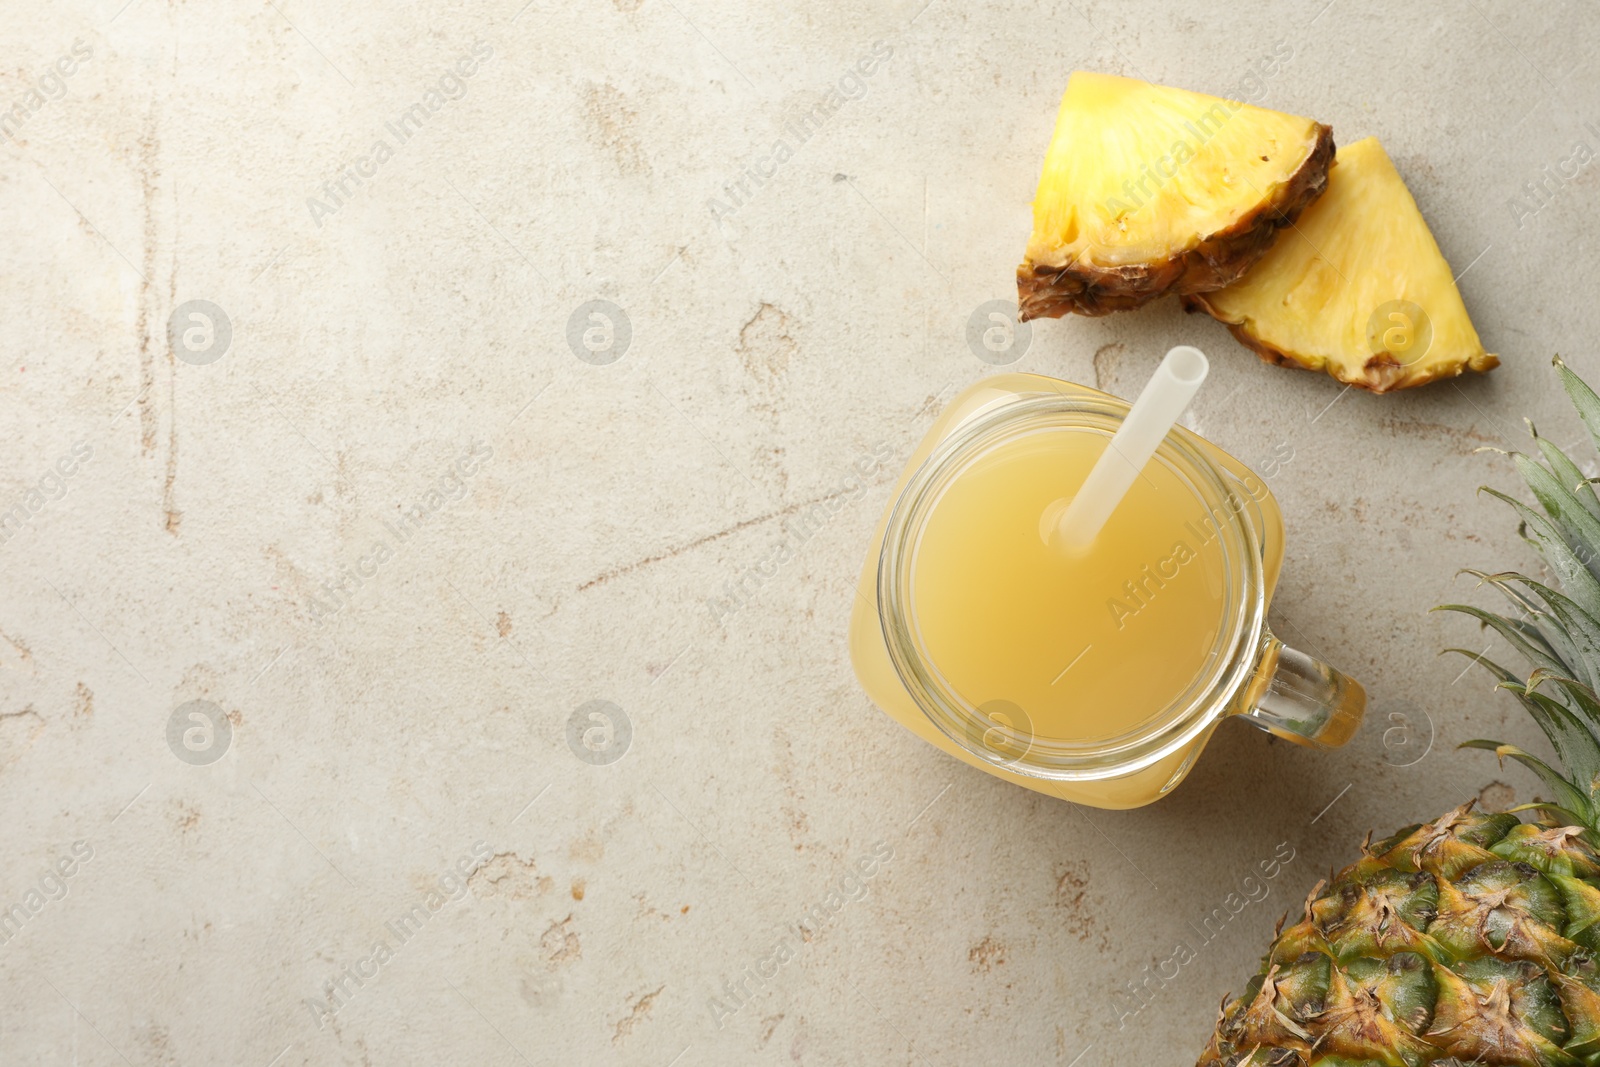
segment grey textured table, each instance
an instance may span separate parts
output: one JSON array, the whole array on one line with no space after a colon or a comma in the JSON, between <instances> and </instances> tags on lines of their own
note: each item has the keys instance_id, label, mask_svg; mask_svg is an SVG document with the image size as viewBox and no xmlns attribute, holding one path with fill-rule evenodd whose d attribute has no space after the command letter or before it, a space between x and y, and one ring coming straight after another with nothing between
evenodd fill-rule
<instances>
[{"instance_id":1,"label":"grey textured table","mask_svg":"<svg viewBox=\"0 0 1600 1067\"><path fill-rule=\"evenodd\" d=\"M1596 376L1596 166L1548 181L1579 142L1600 147L1594 9L1580 5L1233 4L1185 14L1156 3L784 5L682 0L388 4L13 3L0 29L4 213L0 506L23 509L0 543L0 908L0 1059L9 1064L747 1064L1185 1063L1199 1050L1220 994L1243 984L1277 917L1373 828L1431 815L1470 795L1529 798L1532 779L1455 743L1486 734L1535 745L1533 725L1441 647L1488 640L1430 605L1471 594L1456 568L1532 566L1506 511L1473 488L1511 482L1510 461L1475 449L1521 447L1524 414L1563 445L1582 437L1546 366L1554 352ZM1008 786L945 758L873 710L854 683L843 636L855 575L890 481L944 399L987 372L963 339L973 309L1013 295L1033 187L1067 74L1081 66L1257 100L1329 122L1342 142L1379 134L1429 217L1500 371L1382 398L1260 363L1216 325L1166 302L1133 316L1036 323L1018 368L1132 393L1170 343L1197 342L1214 358L1192 425L1272 476L1292 537L1273 625L1369 684L1373 721L1346 751L1316 755L1229 723L1176 796L1135 813L1085 811ZM1226 903L1258 862L1288 852L1264 899ZM1292 57L1255 83L1258 59L1286 46Z\"/></svg>"}]
</instances>

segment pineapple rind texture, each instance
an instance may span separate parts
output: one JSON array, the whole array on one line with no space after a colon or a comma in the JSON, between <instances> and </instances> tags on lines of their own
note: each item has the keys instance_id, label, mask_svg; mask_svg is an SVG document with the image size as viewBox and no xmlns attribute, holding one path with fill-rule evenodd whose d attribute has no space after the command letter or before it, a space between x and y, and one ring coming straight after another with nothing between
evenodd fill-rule
<instances>
[{"instance_id":1,"label":"pineapple rind texture","mask_svg":"<svg viewBox=\"0 0 1600 1067\"><path fill-rule=\"evenodd\" d=\"M1593 952L1566 935L1580 932L1558 881L1574 880L1495 853L1515 833L1541 835L1548 848L1529 850L1552 869L1592 868L1600 857L1573 829L1550 820L1520 825L1515 815L1473 812L1471 801L1394 842L1377 845L1308 898L1299 921L1281 932L1246 995L1225 1006L1199 1067L1238 1067L1266 1063L1313 1067L1353 1064L1413 1067L1425 1063L1580 1064L1600 1050L1600 971ZM1581 1037L1583 1056L1569 1047Z\"/></svg>"},{"instance_id":2,"label":"pineapple rind texture","mask_svg":"<svg viewBox=\"0 0 1600 1067\"><path fill-rule=\"evenodd\" d=\"M1486 352L1469 316L1449 266L1406 186L1376 137L1342 147L1324 193L1241 279L1218 291L1188 295L1186 306L1205 310L1229 327L1236 338L1268 362L1326 372L1341 382L1380 393L1498 366L1498 357Z\"/></svg>"},{"instance_id":3,"label":"pineapple rind texture","mask_svg":"<svg viewBox=\"0 0 1600 1067\"><path fill-rule=\"evenodd\" d=\"M1529 712L1560 758L1554 766L1513 745L1484 740L1466 742L1533 770L1551 797L1505 812L1479 812L1470 801L1425 824L1403 828L1383 841L1363 845L1360 859L1312 890L1295 922L1279 928L1256 976L1222 1009L1198 1067L1467 1067L1472 1064L1600 1067L1600 814L1600 587L1600 498L1572 460L1535 432L1536 456L1512 454L1542 513L1503 493L1527 537L1562 581L1562 592L1517 573L1470 573L1507 596L1515 612L1504 616L1466 605L1445 605L1497 631L1534 666L1525 679L1466 649ZM1557 360L1558 376L1599 448L1600 396Z\"/></svg>"},{"instance_id":4,"label":"pineapple rind texture","mask_svg":"<svg viewBox=\"0 0 1600 1067\"><path fill-rule=\"evenodd\" d=\"M1135 308L1164 294L1206 291L1230 284L1269 249L1279 228L1288 225L1324 190L1335 153L1331 129L1314 121L1212 96L1079 70L1070 78L1035 198L1033 231L1017 279L1022 320L1068 314L1100 315Z\"/></svg>"}]
</instances>

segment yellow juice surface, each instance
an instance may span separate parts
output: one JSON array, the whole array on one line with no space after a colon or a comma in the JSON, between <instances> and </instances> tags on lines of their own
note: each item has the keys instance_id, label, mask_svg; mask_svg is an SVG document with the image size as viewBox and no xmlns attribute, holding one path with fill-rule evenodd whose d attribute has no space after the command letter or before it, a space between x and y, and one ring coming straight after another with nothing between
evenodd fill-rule
<instances>
[{"instance_id":1,"label":"yellow juice surface","mask_svg":"<svg viewBox=\"0 0 1600 1067\"><path fill-rule=\"evenodd\" d=\"M1206 668L1225 618L1223 558L1212 517L1183 480L1158 460L1148 464L1090 549L1077 555L1046 539L1057 516L1106 447L1108 436L1090 429L1059 428L1005 441L973 462L949 485L929 516L913 561L910 616L929 661L964 700L1044 738L1083 742L1106 740L1128 733L1161 715Z\"/></svg>"}]
</instances>

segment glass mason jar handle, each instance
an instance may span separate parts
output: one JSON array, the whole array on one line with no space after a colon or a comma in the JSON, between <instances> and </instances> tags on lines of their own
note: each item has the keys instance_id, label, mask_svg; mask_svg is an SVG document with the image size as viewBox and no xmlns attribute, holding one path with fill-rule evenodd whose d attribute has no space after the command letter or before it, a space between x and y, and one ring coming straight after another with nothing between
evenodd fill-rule
<instances>
[{"instance_id":1,"label":"glass mason jar handle","mask_svg":"<svg viewBox=\"0 0 1600 1067\"><path fill-rule=\"evenodd\" d=\"M1310 747L1326 749L1342 746L1354 735L1362 719L1366 704L1366 692L1358 682L1333 668L1281 642L1271 632L1264 629L1257 675L1242 693L1235 712L1259 728L1290 741Z\"/></svg>"}]
</instances>

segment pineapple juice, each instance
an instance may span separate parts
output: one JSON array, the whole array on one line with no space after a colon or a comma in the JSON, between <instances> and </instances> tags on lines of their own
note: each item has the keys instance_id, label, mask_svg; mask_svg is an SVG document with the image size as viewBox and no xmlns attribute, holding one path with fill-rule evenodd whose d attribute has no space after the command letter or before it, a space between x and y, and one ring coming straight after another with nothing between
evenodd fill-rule
<instances>
[{"instance_id":1,"label":"pineapple juice","mask_svg":"<svg viewBox=\"0 0 1600 1067\"><path fill-rule=\"evenodd\" d=\"M1221 552L1214 533L1239 520L1253 527L1261 555L1260 595L1270 600L1283 561L1283 522L1276 501L1259 477L1219 447L1195 437L1188 439L1232 486L1242 512L1216 514L1158 458L1150 462L1096 542L1082 559L1064 558L1041 535L1086 477L1110 435L1085 427L1020 437L985 451L950 482L921 534L909 567L911 591L904 606L931 668L990 722L1094 748L1163 712L1201 669L1228 609L1213 585ZM874 704L915 735L961 761L1022 787L1109 810L1146 805L1174 788L1190 770L1212 729L1155 761L1119 775L1053 779L1032 773L1006 735L949 736L910 692L887 647L879 573L894 503L945 441L985 412L1023 400L1051 397L1092 404L1115 399L1083 386L1039 375L1012 373L982 378L949 403L909 458L875 531L858 580L850 624L850 655L857 677Z\"/></svg>"},{"instance_id":2,"label":"pineapple juice","mask_svg":"<svg viewBox=\"0 0 1600 1067\"><path fill-rule=\"evenodd\" d=\"M1124 736L1164 712L1206 668L1225 618L1224 564L1213 518L1179 477L1161 462L1149 462L1089 550L1071 552L1054 535L1055 520L1106 448L1107 436L1090 430L1060 428L1008 440L979 457L950 484L934 507L915 553L910 611L929 659L954 691L981 710L1037 737L1084 742Z\"/></svg>"}]
</instances>

